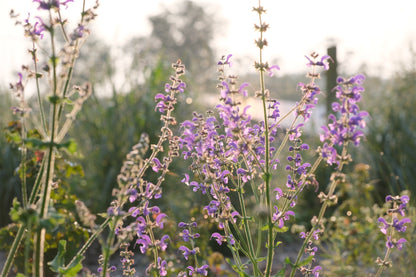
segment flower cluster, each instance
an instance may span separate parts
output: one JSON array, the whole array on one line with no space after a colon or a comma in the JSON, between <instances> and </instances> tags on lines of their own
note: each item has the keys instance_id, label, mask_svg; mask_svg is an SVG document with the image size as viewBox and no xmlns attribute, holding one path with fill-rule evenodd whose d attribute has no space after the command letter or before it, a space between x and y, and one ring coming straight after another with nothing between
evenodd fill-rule
<instances>
[{"instance_id":1,"label":"flower cluster","mask_svg":"<svg viewBox=\"0 0 416 277\"><path fill-rule=\"evenodd\" d=\"M402 217L405 216L405 212L408 201L409 203L409 198L407 195L399 196L394 197L389 195L386 198L386 202L392 204L394 207L388 210L388 214L390 215L391 221L388 223L384 217L381 217L377 220L380 224L380 231L387 237L386 246L388 248L392 248L396 247L400 250L407 241L403 238L398 239L393 237L395 232L405 232L407 228L406 224L410 224L411 220L408 218L403 218L399 219L398 214Z\"/></svg>"},{"instance_id":2,"label":"flower cluster","mask_svg":"<svg viewBox=\"0 0 416 277\"><path fill-rule=\"evenodd\" d=\"M333 103L332 106L333 111L339 113L341 117L337 118L334 114L329 114L329 122L327 126L323 126L322 128L324 132L320 137L321 141L325 143L320 151L320 155L326 160L328 164L336 164L339 166L341 162L345 162L350 158L347 156L338 154L335 146L342 145L352 142L357 146L359 145L361 138L365 135L361 129L366 126L365 118L369 114L365 111L360 111L360 110L357 104L361 99L361 93L365 90L362 86L365 77L362 75L357 75L348 79L338 77L337 80L338 85L335 88L337 98L339 102Z\"/></svg>"},{"instance_id":3,"label":"flower cluster","mask_svg":"<svg viewBox=\"0 0 416 277\"><path fill-rule=\"evenodd\" d=\"M311 71L308 72L307 76L311 81L307 84L300 82L298 86L303 95L301 100L296 109L296 114L303 117L304 122L306 122L311 118L312 110L316 105L318 101L317 95L321 93L319 86L315 82L316 79L320 79L319 69L322 68L327 71L329 68L328 60L332 60L332 58L326 55L319 60L319 54L312 52L309 57L305 56L308 61L307 66L311 67Z\"/></svg>"},{"instance_id":4,"label":"flower cluster","mask_svg":"<svg viewBox=\"0 0 416 277\"><path fill-rule=\"evenodd\" d=\"M407 240L401 237L400 237L399 233L405 232L407 228L406 224L410 224L412 220L404 217L407 205L409 201L409 197L406 195L399 196L395 196L387 195L385 201L392 207L388 209L387 214L389 220L387 220L383 217L379 217L378 221L380 224L380 230L386 237L386 251L385 255L383 259L378 257L375 262L379 267L377 274L378 277L384 268L391 266L391 261L389 260L389 256L393 248L402 249Z\"/></svg>"},{"instance_id":5,"label":"flower cluster","mask_svg":"<svg viewBox=\"0 0 416 277\"><path fill-rule=\"evenodd\" d=\"M200 274L207 277L209 266L205 264L201 266L199 266L197 257L196 257L199 252L199 248L195 246L195 239L199 238L200 234L195 232L192 230L198 227L196 222L187 223L181 222L177 226L183 229L180 235L182 237L183 241L189 244L191 249L184 245L180 245L179 249L187 262L190 258L190 256L193 258L194 266L187 266L188 271L183 271L178 274L178 276L194 276L194 274Z\"/></svg>"}]
</instances>

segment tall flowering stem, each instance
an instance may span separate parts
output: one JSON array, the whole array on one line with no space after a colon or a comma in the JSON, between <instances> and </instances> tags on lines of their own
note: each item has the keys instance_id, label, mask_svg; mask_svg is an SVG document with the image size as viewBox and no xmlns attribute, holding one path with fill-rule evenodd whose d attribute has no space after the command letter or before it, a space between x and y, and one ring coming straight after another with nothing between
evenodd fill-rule
<instances>
[{"instance_id":1,"label":"tall flowering stem","mask_svg":"<svg viewBox=\"0 0 416 277\"><path fill-rule=\"evenodd\" d=\"M267 111L267 101L269 96L265 86L265 79L264 77L265 71L270 71L270 68L268 64L263 62L263 48L267 45L267 41L264 37L264 32L267 32L268 25L263 22L262 16L266 11L261 4L261 0L258 0L258 7L252 9L258 13L259 22L259 26L255 26L257 31L259 31L260 35L256 42L256 44L259 49L259 61L255 63L256 70L259 70L260 82L260 94L263 106L264 128L265 165L262 177L265 183L265 191L267 214L267 258L265 276L270 276L273 261L274 249L274 238L273 231L274 225L272 216L273 212L273 207L271 201L271 184L272 176L269 169L270 161L269 121Z\"/></svg>"},{"instance_id":2,"label":"tall flowering stem","mask_svg":"<svg viewBox=\"0 0 416 277\"><path fill-rule=\"evenodd\" d=\"M176 124L176 120L172 113L177 102L177 94L183 92L186 86L180 78L185 72L185 67L179 59L172 66L176 73L170 77L171 83L165 84L165 93L159 93L155 96L156 108L161 114L161 120L163 124L158 142L150 145L150 154L148 158L143 159L148 149L149 139L147 135L143 133L140 141L127 156L117 180L119 188L114 191L115 198L107 212L107 217L111 219L109 222L110 232L103 250L103 255L101 261L100 273L103 277L114 268L108 264L112 253L110 249L114 248L116 237L119 244L125 245L130 243L134 236L138 237L134 244L139 246L140 251L144 254L151 250L153 257L153 261L147 269L148 273L157 276L167 276L167 262L163 260L159 253L165 251L168 245L169 236L165 235L158 239L155 230L164 228L163 220L167 215L161 212L160 208L156 206L150 206L151 201L162 198L162 184L169 169L170 164L175 157L179 156L178 151L179 138L173 135L171 126ZM144 174L150 169L158 173L157 182L153 183L144 179ZM130 267L131 259L127 256L122 258L125 273L134 274ZM130 217L134 219L133 223L125 226L123 221ZM122 210L127 203L134 204L126 213ZM163 157L159 157L161 153L165 153Z\"/></svg>"},{"instance_id":3,"label":"tall flowering stem","mask_svg":"<svg viewBox=\"0 0 416 277\"><path fill-rule=\"evenodd\" d=\"M313 269L298 265L304 263L300 261L308 246L312 245L313 240L319 239L319 226L321 226L323 217L328 206L337 202L337 198L334 193L337 185L346 178L342 172L343 166L350 162L351 158L347 151L348 147L351 142L356 146L360 145L360 140L364 134L361 129L366 126L365 117L369 114L364 111L360 111L357 103L361 100L361 93L365 90L362 86L365 79L363 75L357 75L347 79L338 76L337 81L338 85L334 88L338 101L332 104L333 111L339 114L339 117L333 114L329 115L329 121L328 125L322 127L324 132L320 137L323 144L322 148L318 148L318 152L321 158L326 161L329 165L336 165L336 170L331 176L328 194L321 192L318 197L323 203L319 212L318 216L312 219L312 228L307 234L301 234L301 237L305 239L294 264L290 276L294 276L296 270L309 273L314 272L315 276L319 276L319 266ZM310 256L305 260L308 265L313 259L314 251L310 252L306 251ZM342 147L339 153L336 147Z\"/></svg>"},{"instance_id":4,"label":"tall flowering stem","mask_svg":"<svg viewBox=\"0 0 416 277\"><path fill-rule=\"evenodd\" d=\"M69 61L75 61L82 43L86 39L88 32L86 26L95 16L95 10L98 6L82 11L82 19L80 24L84 27L82 31L75 29L74 34L59 51L56 42L56 27L59 23L63 27L65 20L57 19L56 15L61 7L66 6L69 1L49 1L33 0L38 6L38 10L46 15L45 21L39 17L31 18L30 15L22 21L16 21L22 24L26 35L32 42L33 47L29 51L32 55L33 67L23 66L23 72L19 73L21 83L22 79L35 78L40 114L40 126L36 126L37 122L36 118L32 123L40 134L41 139L28 138L23 133L22 138L23 144L29 145L41 154L41 164L30 196L27 197L26 181L23 179L23 208L35 210L39 221L47 221L51 190L54 183L54 173L56 154L61 148L67 148L71 143L63 143L68 130L85 101L89 96L91 91L89 85L69 87L71 75L68 71ZM50 41L49 60L44 62L43 69L48 78L49 90L48 100L50 104L49 119L45 116L46 112L42 99L45 95L40 92L39 80L45 76L39 72L38 65L42 60L36 48L40 40L44 39L47 35ZM42 226L34 226L36 231L34 240L33 263L33 271L35 276L44 276L44 250L46 229ZM25 232L26 227L30 228L31 222L18 222L20 226L2 272L2 277L7 275L18 247ZM59 111L63 111L63 106L70 106L65 119L60 120ZM30 109L19 107L18 109L28 113ZM68 93L66 95L62 93L63 89ZM27 236L31 236L30 232L26 232ZM22 160L22 165L27 161ZM23 85L18 87L23 89Z\"/></svg>"},{"instance_id":5,"label":"tall flowering stem","mask_svg":"<svg viewBox=\"0 0 416 277\"><path fill-rule=\"evenodd\" d=\"M403 245L407 243L407 240L399 237L400 233L405 232L407 228L406 224L410 224L412 220L404 217L409 199L407 195L398 196L394 196L388 195L385 200L390 206L390 207L387 213L389 222L383 217L379 217L378 221L380 224L380 230L386 237L386 252L384 258L377 257L376 263L379 267L377 272L375 276L377 277L380 276L384 269L392 265L389 259L391 252L395 247L399 250L403 249Z\"/></svg>"}]
</instances>

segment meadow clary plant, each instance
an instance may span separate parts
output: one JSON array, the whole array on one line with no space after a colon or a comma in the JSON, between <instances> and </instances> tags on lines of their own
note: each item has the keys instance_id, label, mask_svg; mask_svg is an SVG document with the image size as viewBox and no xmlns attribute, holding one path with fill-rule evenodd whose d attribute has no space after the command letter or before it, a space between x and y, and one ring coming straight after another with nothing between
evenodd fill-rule
<instances>
[{"instance_id":1,"label":"meadow clary plant","mask_svg":"<svg viewBox=\"0 0 416 277\"><path fill-rule=\"evenodd\" d=\"M216 112L208 112L207 117L197 113L192 119L182 123L181 145L183 157L192 163L190 167L195 174L193 181L187 173L182 181L195 191L199 191L211 200L204 209L208 215L216 220L221 233L215 233L211 236L220 244L227 243L233 254L235 271L241 275L246 274L248 266L254 276L270 276L274 260L273 256L278 249L280 233L288 230L287 221L296 216L293 209L300 194L306 186L318 186L314 173L322 160L331 165L336 165L327 194L321 192L319 197L323 204L318 216L312 219L312 230L300 234L304 242L295 261L286 260L292 268L291 277L298 270L304 274L318 276L320 267L314 263L314 256L318 248L312 242L319 239L319 233L325 228L320 228L327 206L336 201L335 189L338 182L343 177L342 168L352 159L347 151L350 143L358 146L363 133L361 129L365 127L366 111L360 111L357 103L360 101L364 76L359 75L346 79L341 77L337 78L338 85L335 89L338 101L332 105L334 113L329 116L329 124L323 127L321 138L323 144L317 151L318 155L314 163L304 162L302 153L309 150L309 146L302 142L302 131L317 103L317 96L321 92L315 81L320 78L319 69L327 70L332 59L328 56L320 56L314 53L307 57L307 64L312 70L306 75L310 80L308 84L299 83L302 98L288 114L280 116L279 103L265 87L265 72L272 76L279 67L275 65L271 66L263 60L263 50L267 43L264 34L269 26L261 20L265 9L260 5L253 9L259 16L259 25L255 26L260 35L256 43L259 50L259 60L254 64L260 75L260 90L254 93L262 101L263 111L263 120L258 122L254 121L249 112L250 106L242 106L242 98L247 97L247 82L239 85L235 75L225 75L226 68L231 65L231 54L219 61L219 86L221 104L216 106ZM277 167L284 167L288 173L286 187L272 187ZM295 117L286 131L279 125L291 113L295 113ZM250 214L246 207L251 196L254 196L257 214ZM260 239L256 240L254 236L255 232L260 238L264 232L266 244ZM249 258L249 263L242 263L241 254ZM282 157L283 149L287 149L290 156ZM231 201L231 194L236 194L238 201Z\"/></svg>"},{"instance_id":2,"label":"meadow clary plant","mask_svg":"<svg viewBox=\"0 0 416 277\"><path fill-rule=\"evenodd\" d=\"M204 194L209 201L202 209L207 218L215 221L217 229L209 237L219 245L227 245L232 254L231 267L240 276L284 276L289 272L292 277L298 272L306 276L319 276L322 269L315 257L318 250L316 243L324 229L324 218L327 207L338 201L335 192L337 185L345 179L344 166L352 161L348 150L351 145L358 146L364 134L366 112L359 109L364 75L358 75L348 78L338 77L335 90L337 100L332 106L333 111L320 137L322 144L316 151L315 159L305 161L306 153L313 151L302 139L303 130L308 123L321 91L316 83L321 71L330 68L331 57L314 53L306 57L308 68L308 83L299 83L300 101L286 114L281 113L278 101L266 87L266 75L272 77L280 68L276 65L270 65L263 59L264 49L268 43L264 36L269 27L262 19L266 11L260 4L253 9L260 19L254 28L260 33L256 42L260 58L253 64L260 76L260 87L254 94L262 105L262 120L254 120L250 113L250 106L244 105L244 99L248 97L250 84L238 82L238 77L227 72L231 66L231 55L224 56L218 63L218 87L221 102L214 109L204 114L195 112L190 119L180 123L180 134L176 136L172 127L177 124L173 113L177 102L177 94L184 92L186 85L181 79L186 70L180 59L172 65L174 72L163 93L157 93L155 110L160 113L163 125L158 142L151 144L147 135L142 133L141 139L128 154L117 179L118 187L113 193L114 199L105 213L100 215L105 219L99 226L95 222L95 217L81 201L76 202L78 215L84 227L89 229L91 235L70 262L65 262L66 241L60 243L57 256L47 264L60 276L75 276L82 268L82 259L94 240L101 238L102 253L97 259L100 265L96 274L107 276L118 270L127 277L136 275L132 248L150 255L151 261L145 273L154 276L208 276L210 266L199 258L198 242L201 238L196 221L178 223L179 236L184 242L176 249L181 256L180 261L187 264L177 273L165 256L171 238L164 233L167 214L156 205L161 200L164 181L172 161L180 156L189 163L190 172L184 174L182 182L194 192ZM60 185L54 174L55 161L60 150L71 147L71 143L63 143L66 133L90 91L88 85L70 89L70 79L79 48L88 33L86 24L95 17L95 8L83 11L80 24L69 34L59 9L73 1L36 1L39 10L47 15L49 23L38 17L24 20L25 33L32 39L34 68L25 68L26 77L33 77L37 86L40 115L38 130L42 139L25 138L25 121L30 110L24 99L24 74L20 73L18 82L12 85L21 105L13 110L20 115L23 126L22 139L22 161L29 145L42 153L40 169L30 197L28 197L26 182L22 180L23 204L15 203L12 213L20 226L1 275L7 276L20 243L34 229L33 276L44 276L45 228L55 221L48 221L51 189ZM286 259L276 273L274 255L279 249L281 234L289 229L290 222L296 220L294 209L305 188L312 187L316 192L319 186L314 174L321 162L334 166L327 193L322 192L317 196L322 203L319 213L311 219L311 229L300 233L303 243L295 260ZM390 211L391 221L380 217L381 230L387 237L387 250L385 258L376 260L381 270L387 265L389 253L393 247L401 248L406 241L396 237L396 232L404 232L409 219L400 219L409 200L408 196L396 197L387 196L386 200L395 203ZM39 84L40 78L36 42L47 37L51 40L50 59L42 65L49 79L50 93L48 98L50 111L47 119ZM66 43L59 52L56 48L55 33L60 27ZM122 269L112 265L110 258L118 250L121 257ZM144 178L151 169L159 175L153 183ZM285 182L277 186L278 174L283 169ZM294 115L284 130L281 122ZM31 213L30 217L19 216Z\"/></svg>"},{"instance_id":3,"label":"meadow clary plant","mask_svg":"<svg viewBox=\"0 0 416 277\"><path fill-rule=\"evenodd\" d=\"M89 34L88 25L95 18L98 2L93 8L87 9L84 2L80 20L76 27L71 30L61 12L61 8L66 8L72 0L63 1L59 0L33 0L37 7L38 15L34 16L30 13L23 19L12 10L10 14L17 24L23 27L25 36L31 41L32 46L29 50L32 60L32 66L22 66L22 70L18 74L19 80L10 86L19 100L19 106L12 108L13 112L18 115L21 126L21 135L14 137L14 142L19 145L22 155L21 165L22 187L22 204L15 202L12 212L14 221L20 226L2 271L2 276L6 276L10 268L16 252L25 236L29 242L33 231L33 266L31 270L34 276L44 276L44 267L45 237L47 229L51 230L55 221L50 215L52 211L51 200L51 192L54 187L59 186L55 177L56 160L60 158L63 149L72 153L75 149L74 142L66 138L67 133L82 105L92 92L89 83L80 86L71 84L72 73L81 46ZM36 160L38 169L37 175L30 194L26 178L26 168L28 150L33 151L37 156ZM37 108L32 110L26 100L26 85L29 81L33 81L37 98ZM24 269L25 275L29 275L29 245L25 242L25 264ZM57 35L61 35L64 41L62 46L57 41ZM45 55L39 55L40 48ZM30 114L36 109L40 112ZM43 103L47 95L47 104Z\"/></svg>"}]
</instances>

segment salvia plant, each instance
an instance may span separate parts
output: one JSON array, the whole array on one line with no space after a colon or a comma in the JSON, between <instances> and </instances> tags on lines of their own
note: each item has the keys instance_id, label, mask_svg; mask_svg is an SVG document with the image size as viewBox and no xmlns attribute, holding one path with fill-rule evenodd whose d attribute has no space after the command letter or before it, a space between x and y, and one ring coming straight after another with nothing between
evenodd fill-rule
<instances>
[{"instance_id":1,"label":"salvia plant","mask_svg":"<svg viewBox=\"0 0 416 277\"><path fill-rule=\"evenodd\" d=\"M45 235L48 228L54 228L55 216L50 198L51 191L60 185L55 173L55 163L65 151L74 151L74 143L66 137L67 132L90 93L90 85L72 85L71 78L79 51L89 33L88 23L94 19L98 4L87 10L84 0L80 21L71 32L66 21L61 15L61 9L71 4L71 0L35 0L40 16L30 15L20 22L32 43L32 65L23 67L17 82L11 85L20 105L12 109L19 117L22 128L20 137L14 139L20 143L23 172L28 148L35 150L39 158L38 174L30 194L25 177L22 173L22 204L15 201L11 215L19 227L1 275L7 276L22 241L32 236L34 244L24 243L27 261L33 248L32 270L25 266L25 275L43 276L46 263L59 276L75 276L81 269L86 250L98 239L102 247L97 275L107 276L116 271L126 276L136 276L133 249L149 256L150 262L145 273L154 276L207 276L211 267L200 258L198 223L192 220L177 225L182 242L177 251L184 268L175 272L165 253L172 239L164 232L167 214L156 205L163 197L162 189L172 161L180 158L188 162L189 171L183 173L182 186L205 196L209 203L203 208L204 215L216 223L217 230L211 234L211 239L220 245L227 245L232 254L229 264L238 276L293 276L298 273L307 276L319 276L322 269L315 257L320 236L325 231L324 220L326 209L337 201L336 188L345 178L345 166L353 161L348 151L351 146L358 146L364 134L368 114L359 107L365 76L356 75L349 78L339 77L334 91L337 100L332 106L327 125L322 127L320 136L321 146L312 150L303 140L302 133L317 103L321 90L317 84L321 72L329 69L332 58L313 53L306 57L308 82L298 84L300 99L287 114L281 114L275 93L267 89L266 80L279 70L278 65L270 65L263 57L267 41L264 36L269 27L263 20L266 11L259 2L253 9L260 21L254 26L260 37L255 41L259 54L254 66L259 75L260 86L254 93L262 107L262 120L255 120L243 100L249 96L251 85L239 82L238 76L228 73L232 64L232 55L223 56L218 63L218 80L219 104L204 114L194 112L190 119L178 124L174 116L175 105L187 86L181 78L186 69L180 59L172 65L174 72L164 90L155 97L155 111L159 113L162 123L158 142L151 143L146 133L127 155L117 179L118 188L113 191L113 200L105 213L99 214L103 219L100 224L82 201L76 201L76 209L82 226L90 231L90 237L71 260L65 261L66 241L59 242L56 257L51 261L44 261ZM281 234L289 229L289 223L296 219L295 208L304 190L310 187L316 192L319 185L314 173L321 164L331 164L334 169L325 193L317 195L322 204L319 212L311 220L311 228L299 234L303 242L295 259L287 259L277 272L274 257L281 243ZM393 205L386 216L379 219L381 232L386 235L386 257L377 259L378 275L390 264L388 258L393 248L401 249L406 241L399 237L411 220L403 217L410 198L389 196L385 199ZM34 81L38 104L36 113L28 106L25 96L26 81ZM110 258L117 251L121 257L122 269L112 265ZM153 182L146 178L148 171L155 171L158 177ZM38 137L28 136L28 126L35 126ZM48 60L41 60L38 48L49 55ZM282 170L285 182L277 186L278 177ZM58 33L65 39L62 46L57 41ZM42 90L48 90L47 103ZM315 150L314 158L306 160L310 155ZM49 40L49 48L44 47Z\"/></svg>"}]
</instances>

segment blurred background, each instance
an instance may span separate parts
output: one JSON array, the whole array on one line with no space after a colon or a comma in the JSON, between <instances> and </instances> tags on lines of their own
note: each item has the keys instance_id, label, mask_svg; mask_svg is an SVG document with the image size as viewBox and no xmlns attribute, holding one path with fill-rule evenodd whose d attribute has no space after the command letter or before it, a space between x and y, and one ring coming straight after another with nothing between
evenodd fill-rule
<instances>
[{"instance_id":1,"label":"blurred background","mask_svg":"<svg viewBox=\"0 0 416 277\"><path fill-rule=\"evenodd\" d=\"M157 139L160 125L159 118L154 112L154 96L162 90L171 73L171 63L180 58L188 70L185 80L188 87L180 102L176 115L179 122L187 119L193 110L204 111L215 106L216 96L216 65L221 55L233 54L232 72L239 74L241 82L250 82L252 96L258 85L258 76L252 67L257 54L254 44L255 35L253 25L257 20L251 9L257 1L218 0L206 1L101 1L97 20L91 28L91 35L81 52L74 75L74 83L81 83L88 80L92 83L93 95L85 105L70 133L78 145L78 152L61 163L60 179L71 197L83 200L93 212L104 212L111 199L111 192L126 153L138 140L142 132L148 133L153 141ZM366 75L364 100L360 107L371 114L365 141L359 150L354 153L355 162L361 166L350 169L352 177L339 193L341 197L352 197L353 201L338 209L339 214L349 207L381 205L385 194L398 194L405 189L414 197L416 190L416 115L416 34L415 1L348 1L270 1L262 1L267 11L264 20L272 26L266 34L269 45L264 52L270 64L278 64L281 69L277 76L267 80L267 86L274 97L289 105L300 98L297 83L307 81L305 75L307 71L305 55L315 51L323 55L329 53L337 61L328 74L323 74L319 84L326 93L322 95L314 123L307 133L307 142L313 145L319 141L319 124L325 121L327 101L337 75L349 76L358 73ZM17 72L22 64L29 64L30 58L26 50L29 46L23 37L23 30L7 17L12 8L23 17L38 6L28 1L7 1L0 2L0 60L0 124L2 131L0 138L0 228L11 222L8 214L13 197L20 197L20 182L17 174L20 156L17 146L9 143L6 134L16 127L10 124L13 119L10 109L14 100L8 89L8 83L15 82ZM201 201L182 187L180 173L187 171L184 165L176 162L165 190L167 200L164 204L179 221ZM301 202L299 218L309 218L313 210L304 208L318 206L315 196ZM64 16L77 17L81 0L69 5ZM324 168L318 173L323 191L328 177L328 169ZM360 256L353 254L353 262L359 262ZM362 228L367 222L358 222ZM29 171L28 178L34 178ZM364 213L358 208L357 214Z\"/></svg>"}]
</instances>

